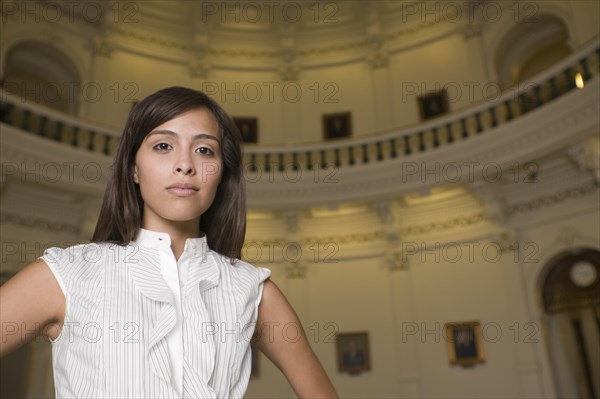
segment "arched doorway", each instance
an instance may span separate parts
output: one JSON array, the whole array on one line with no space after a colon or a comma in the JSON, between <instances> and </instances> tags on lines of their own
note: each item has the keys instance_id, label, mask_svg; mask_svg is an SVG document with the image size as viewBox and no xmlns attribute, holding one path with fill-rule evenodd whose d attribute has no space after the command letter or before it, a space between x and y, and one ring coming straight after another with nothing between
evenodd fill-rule
<instances>
[{"instance_id":1,"label":"arched doorway","mask_svg":"<svg viewBox=\"0 0 600 399\"><path fill-rule=\"evenodd\" d=\"M549 350L559 397L587 398L596 399L600 398L600 251L588 248L580 248L557 254L546 266L546 272L541 282L541 295L546 316L546 329L548 336Z\"/></svg>"},{"instance_id":2,"label":"arched doorway","mask_svg":"<svg viewBox=\"0 0 600 399\"><path fill-rule=\"evenodd\" d=\"M569 40L569 32L564 22L554 15L537 15L535 24L524 22L520 23L507 33L498 47L495 56L495 65L499 83L502 89L507 89L519 83L525 83L536 74L550 67L569 55L572 51L568 44Z\"/></svg>"},{"instance_id":3,"label":"arched doorway","mask_svg":"<svg viewBox=\"0 0 600 399\"><path fill-rule=\"evenodd\" d=\"M6 90L29 100L72 115L77 115L79 98L80 76L76 67L70 58L61 51L53 46L46 43L34 41L25 41L14 45L6 54L6 62L2 79L2 87Z\"/></svg>"}]
</instances>

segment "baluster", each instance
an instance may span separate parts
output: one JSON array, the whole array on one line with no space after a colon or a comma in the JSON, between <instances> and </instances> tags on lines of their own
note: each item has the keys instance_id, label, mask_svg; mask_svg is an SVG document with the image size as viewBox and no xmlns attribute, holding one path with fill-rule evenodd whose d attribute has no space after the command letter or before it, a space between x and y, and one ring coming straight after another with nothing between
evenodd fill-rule
<instances>
[{"instance_id":1,"label":"baluster","mask_svg":"<svg viewBox=\"0 0 600 399\"><path fill-rule=\"evenodd\" d=\"M519 101L522 115L526 114L529 110L527 105L527 101L526 94L524 93L520 93L519 96Z\"/></svg>"},{"instance_id":2,"label":"baluster","mask_svg":"<svg viewBox=\"0 0 600 399\"><path fill-rule=\"evenodd\" d=\"M326 155L325 150L321 150L320 153L320 165L321 169L325 169L327 168L326 159Z\"/></svg>"},{"instance_id":3,"label":"baluster","mask_svg":"<svg viewBox=\"0 0 600 399\"><path fill-rule=\"evenodd\" d=\"M540 85L536 85L533 90L534 90L535 107L537 108L541 106L542 104L541 92L541 88Z\"/></svg>"},{"instance_id":4,"label":"baluster","mask_svg":"<svg viewBox=\"0 0 600 399\"><path fill-rule=\"evenodd\" d=\"M369 161L368 153L368 149L367 144L363 144L362 147L362 154L363 152L362 160L363 164L367 164Z\"/></svg>"},{"instance_id":5,"label":"baluster","mask_svg":"<svg viewBox=\"0 0 600 399\"><path fill-rule=\"evenodd\" d=\"M87 149L90 151L94 151L94 141L96 133L93 131L89 131L89 139Z\"/></svg>"},{"instance_id":6,"label":"baluster","mask_svg":"<svg viewBox=\"0 0 600 399\"><path fill-rule=\"evenodd\" d=\"M505 106L507 111L507 121L509 121L513 119L514 117L513 111L511 106L511 102L510 100L506 100L504 103Z\"/></svg>"},{"instance_id":7,"label":"baluster","mask_svg":"<svg viewBox=\"0 0 600 399\"><path fill-rule=\"evenodd\" d=\"M293 154L292 152L292 161L293 163L292 168L295 171L299 170L298 169L298 155L295 151Z\"/></svg>"},{"instance_id":8,"label":"baluster","mask_svg":"<svg viewBox=\"0 0 600 399\"><path fill-rule=\"evenodd\" d=\"M22 130L29 131L30 124L31 112L30 110L25 110L24 112L22 124L21 126Z\"/></svg>"},{"instance_id":9,"label":"baluster","mask_svg":"<svg viewBox=\"0 0 600 399\"><path fill-rule=\"evenodd\" d=\"M340 167L341 165L340 156L340 152L339 148L335 148L334 153L335 159L335 163L336 167Z\"/></svg>"},{"instance_id":10,"label":"baluster","mask_svg":"<svg viewBox=\"0 0 600 399\"><path fill-rule=\"evenodd\" d=\"M391 139L390 142L390 147L391 151L390 155L392 159L395 159L397 156L397 151L396 146L395 139Z\"/></svg>"},{"instance_id":11,"label":"baluster","mask_svg":"<svg viewBox=\"0 0 600 399\"><path fill-rule=\"evenodd\" d=\"M7 124L12 124L12 111L14 107L14 105L9 103L3 103L0 107L0 121L3 122Z\"/></svg>"},{"instance_id":12,"label":"baluster","mask_svg":"<svg viewBox=\"0 0 600 399\"><path fill-rule=\"evenodd\" d=\"M256 154L254 153L252 153L250 157L250 168L249 166L250 171L255 172L257 171L256 162Z\"/></svg>"},{"instance_id":13,"label":"baluster","mask_svg":"<svg viewBox=\"0 0 600 399\"><path fill-rule=\"evenodd\" d=\"M307 153L307 170L312 170L313 166L312 161L312 154L309 150Z\"/></svg>"},{"instance_id":14,"label":"baluster","mask_svg":"<svg viewBox=\"0 0 600 399\"><path fill-rule=\"evenodd\" d=\"M581 58L580 62L582 69L583 72L582 75L584 82L586 82L591 78L591 74L589 69L588 62L589 58L587 57L582 59Z\"/></svg>"},{"instance_id":15,"label":"baluster","mask_svg":"<svg viewBox=\"0 0 600 399\"><path fill-rule=\"evenodd\" d=\"M435 127L432 129L433 137L433 144L434 148L440 147L439 146L440 144L438 134L438 129L439 128Z\"/></svg>"},{"instance_id":16,"label":"baluster","mask_svg":"<svg viewBox=\"0 0 600 399\"><path fill-rule=\"evenodd\" d=\"M573 73L572 72L572 67L568 67L564 72L565 76L566 74L567 82L567 91L569 91L576 87L576 86Z\"/></svg>"},{"instance_id":17,"label":"baluster","mask_svg":"<svg viewBox=\"0 0 600 399\"><path fill-rule=\"evenodd\" d=\"M40 118L40 122L38 128L37 134L40 136L45 137L47 137L46 125L47 123L47 117L44 115L43 114Z\"/></svg>"},{"instance_id":18,"label":"baluster","mask_svg":"<svg viewBox=\"0 0 600 399\"><path fill-rule=\"evenodd\" d=\"M492 128L498 126L498 121L497 117L496 110L495 106L493 106L488 110L490 110L491 120L491 124Z\"/></svg>"},{"instance_id":19,"label":"baluster","mask_svg":"<svg viewBox=\"0 0 600 399\"><path fill-rule=\"evenodd\" d=\"M460 120L462 132L462 138L464 139L468 138L469 134L468 135L468 130L466 124L466 120L467 119L463 118Z\"/></svg>"},{"instance_id":20,"label":"baluster","mask_svg":"<svg viewBox=\"0 0 600 399\"><path fill-rule=\"evenodd\" d=\"M476 112L475 114L476 126L476 130L477 134L481 134L483 132L483 128L481 120L481 116L480 112Z\"/></svg>"},{"instance_id":21,"label":"baluster","mask_svg":"<svg viewBox=\"0 0 600 399\"><path fill-rule=\"evenodd\" d=\"M271 168L270 159L270 154L268 153L266 154L265 155L265 166L264 168L266 172L270 172Z\"/></svg>"},{"instance_id":22,"label":"baluster","mask_svg":"<svg viewBox=\"0 0 600 399\"><path fill-rule=\"evenodd\" d=\"M283 153L279 153L278 156L278 170L281 172L283 172L284 168L284 155Z\"/></svg>"},{"instance_id":23,"label":"baluster","mask_svg":"<svg viewBox=\"0 0 600 399\"><path fill-rule=\"evenodd\" d=\"M108 156L110 151L109 150L110 136L106 134L104 134L103 137L103 145L102 152L103 154Z\"/></svg>"},{"instance_id":24,"label":"baluster","mask_svg":"<svg viewBox=\"0 0 600 399\"><path fill-rule=\"evenodd\" d=\"M550 85L551 97L551 99L554 99L558 97L559 96L559 92L557 86L556 79L557 78L553 76L549 81Z\"/></svg>"},{"instance_id":25,"label":"baluster","mask_svg":"<svg viewBox=\"0 0 600 399\"><path fill-rule=\"evenodd\" d=\"M349 147L348 149L349 153L349 165L351 165L351 166L355 164L354 149L353 147Z\"/></svg>"},{"instance_id":26,"label":"baluster","mask_svg":"<svg viewBox=\"0 0 600 399\"><path fill-rule=\"evenodd\" d=\"M61 142L63 138L63 127L64 125L62 121L57 121L56 123L55 140Z\"/></svg>"},{"instance_id":27,"label":"baluster","mask_svg":"<svg viewBox=\"0 0 600 399\"><path fill-rule=\"evenodd\" d=\"M446 124L447 143L451 144L452 143L454 142L454 138L452 130L452 125L449 123Z\"/></svg>"},{"instance_id":28,"label":"baluster","mask_svg":"<svg viewBox=\"0 0 600 399\"><path fill-rule=\"evenodd\" d=\"M73 126L72 130L71 145L75 147L78 147L78 139L79 127L77 126Z\"/></svg>"},{"instance_id":29,"label":"baluster","mask_svg":"<svg viewBox=\"0 0 600 399\"><path fill-rule=\"evenodd\" d=\"M419 150L420 152L424 152L426 149L424 139L424 134L423 132L419 132L418 134L419 144Z\"/></svg>"},{"instance_id":30,"label":"baluster","mask_svg":"<svg viewBox=\"0 0 600 399\"><path fill-rule=\"evenodd\" d=\"M377 158L378 161L382 161L383 160L382 143L378 141L376 144Z\"/></svg>"},{"instance_id":31,"label":"baluster","mask_svg":"<svg viewBox=\"0 0 600 399\"><path fill-rule=\"evenodd\" d=\"M403 138L405 149L405 155L410 155L412 151L410 147L410 145L409 136L405 135Z\"/></svg>"}]
</instances>

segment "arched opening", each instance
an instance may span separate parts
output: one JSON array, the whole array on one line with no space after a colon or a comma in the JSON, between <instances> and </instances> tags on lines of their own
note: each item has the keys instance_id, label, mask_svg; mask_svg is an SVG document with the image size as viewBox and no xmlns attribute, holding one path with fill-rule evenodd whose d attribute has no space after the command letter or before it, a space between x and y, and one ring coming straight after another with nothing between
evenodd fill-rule
<instances>
[{"instance_id":1,"label":"arched opening","mask_svg":"<svg viewBox=\"0 0 600 399\"><path fill-rule=\"evenodd\" d=\"M500 86L505 89L526 81L538 73L550 67L573 52L568 44L569 34L566 26L563 21L552 15L539 15L535 24L526 21L513 28L504 38L497 49L495 57L495 64Z\"/></svg>"},{"instance_id":2,"label":"arched opening","mask_svg":"<svg viewBox=\"0 0 600 399\"><path fill-rule=\"evenodd\" d=\"M2 86L5 90L42 105L67 113L77 115L80 80L79 72L73 62L62 52L56 48L46 43L31 41L17 43L7 53L6 58L5 72L2 82Z\"/></svg>"},{"instance_id":3,"label":"arched opening","mask_svg":"<svg viewBox=\"0 0 600 399\"><path fill-rule=\"evenodd\" d=\"M600 251L595 249L581 248L557 254L546 266L547 271L542 281L541 292L543 305L546 315L549 350L559 397L600 398Z\"/></svg>"}]
</instances>

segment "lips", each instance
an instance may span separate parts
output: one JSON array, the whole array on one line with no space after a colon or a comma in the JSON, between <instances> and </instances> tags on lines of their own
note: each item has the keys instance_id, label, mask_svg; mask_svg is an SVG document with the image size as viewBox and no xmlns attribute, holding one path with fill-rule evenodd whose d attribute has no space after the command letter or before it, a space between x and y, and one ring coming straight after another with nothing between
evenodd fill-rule
<instances>
[{"instance_id":1,"label":"lips","mask_svg":"<svg viewBox=\"0 0 600 399\"><path fill-rule=\"evenodd\" d=\"M190 184L180 183L176 183L178 184L169 185L171 186L167 187L167 191L177 196L183 197L195 195L194 194L199 191L198 188Z\"/></svg>"}]
</instances>

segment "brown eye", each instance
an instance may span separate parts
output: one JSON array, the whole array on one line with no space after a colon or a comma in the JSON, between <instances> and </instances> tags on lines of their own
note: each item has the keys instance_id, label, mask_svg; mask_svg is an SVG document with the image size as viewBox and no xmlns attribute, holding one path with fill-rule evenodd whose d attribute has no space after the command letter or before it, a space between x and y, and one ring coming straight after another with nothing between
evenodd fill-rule
<instances>
[{"instance_id":1,"label":"brown eye","mask_svg":"<svg viewBox=\"0 0 600 399\"><path fill-rule=\"evenodd\" d=\"M172 148L169 144L165 143L158 143L152 148L159 151L166 151L171 149Z\"/></svg>"},{"instance_id":2,"label":"brown eye","mask_svg":"<svg viewBox=\"0 0 600 399\"><path fill-rule=\"evenodd\" d=\"M213 150L207 147L200 147L195 151L204 155L214 156L215 154Z\"/></svg>"}]
</instances>

